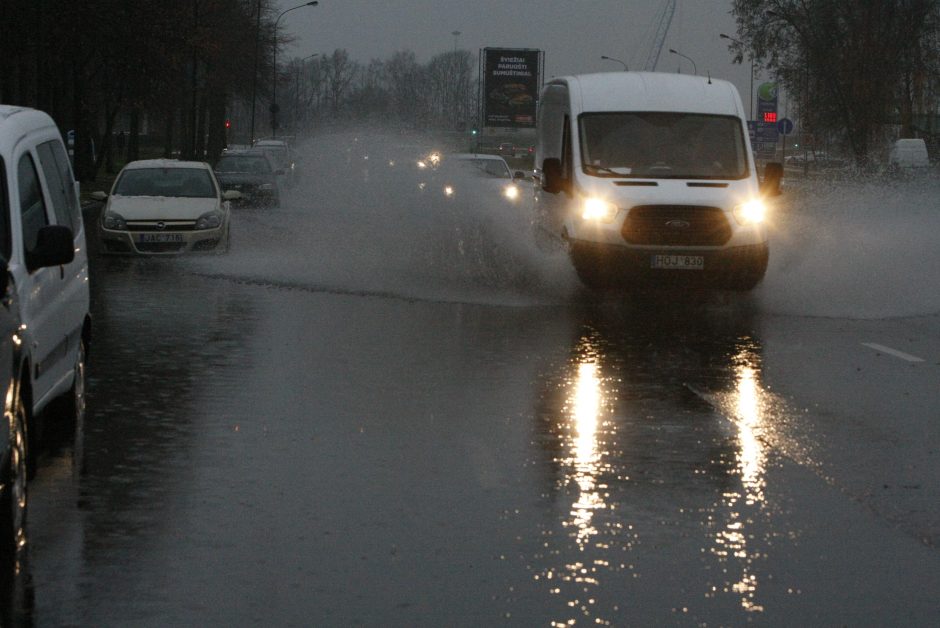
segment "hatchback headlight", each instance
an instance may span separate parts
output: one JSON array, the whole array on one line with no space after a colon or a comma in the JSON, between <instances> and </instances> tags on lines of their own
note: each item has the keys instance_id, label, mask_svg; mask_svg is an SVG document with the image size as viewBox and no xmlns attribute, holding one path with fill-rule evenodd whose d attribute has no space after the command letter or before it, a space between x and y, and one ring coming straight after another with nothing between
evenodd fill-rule
<instances>
[{"instance_id":1,"label":"hatchback headlight","mask_svg":"<svg viewBox=\"0 0 940 628\"><path fill-rule=\"evenodd\" d=\"M594 197L589 197L584 199L582 206L582 218L586 220L594 220L606 223L612 222L618 213L619 209L616 205L600 198Z\"/></svg>"},{"instance_id":2,"label":"hatchback headlight","mask_svg":"<svg viewBox=\"0 0 940 628\"><path fill-rule=\"evenodd\" d=\"M762 200L758 199L753 199L733 207L733 214L738 223L743 226L760 224L766 218L766 206Z\"/></svg>"},{"instance_id":3,"label":"hatchback headlight","mask_svg":"<svg viewBox=\"0 0 940 628\"><path fill-rule=\"evenodd\" d=\"M126 220L120 215L115 212L109 210L104 212L101 222L104 228L110 230L126 231L127 227Z\"/></svg>"},{"instance_id":4,"label":"hatchback headlight","mask_svg":"<svg viewBox=\"0 0 940 628\"><path fill-rule=\"evenodd\" d=\"M199 217L196 222L195 229L200 230L216 229L220 227L222 223L223 217L222 213L218 211L211 211Z\"/></svg>"}]
</instances>

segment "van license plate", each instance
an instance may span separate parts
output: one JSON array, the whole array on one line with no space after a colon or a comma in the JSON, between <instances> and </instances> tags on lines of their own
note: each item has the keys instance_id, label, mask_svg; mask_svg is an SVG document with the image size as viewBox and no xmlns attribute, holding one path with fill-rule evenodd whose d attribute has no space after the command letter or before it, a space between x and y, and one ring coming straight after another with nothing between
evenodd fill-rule
<instances>
[{"instance_id":1,"label":"van license plate","mask_svg":"<svg viewBox=\"0 0 940 628\"><path fill-rule=\"evenodd\" d=\"M704 270L704 256L688 255L653 255L651 258L651 268L656 269L689 270Z\"/></svg>"},{"instance_id":2,"label":"van license plate","mask_svg":"<svg viewBox=\"0 0 940 628\"><path fill-rule=\"evenodd\" d=\"M183 243L183 234L165 234L167 233L159 234L144 233L138 235L138 243Z\"/></svg>"}]
</instances>

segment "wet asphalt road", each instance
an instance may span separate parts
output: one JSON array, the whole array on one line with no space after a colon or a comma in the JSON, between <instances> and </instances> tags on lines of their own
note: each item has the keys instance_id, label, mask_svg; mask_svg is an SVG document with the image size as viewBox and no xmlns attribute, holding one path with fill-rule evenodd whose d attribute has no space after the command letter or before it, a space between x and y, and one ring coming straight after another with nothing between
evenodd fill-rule
<instances>
[{"instance_id":1,"label":"wet asphalt road","mask_svg":"<svg viewBox=\"0 0 940 628\"><path fill-rule=\"evenodd\" d=\"M16 609L10 624L43 626L584 625L935 625L940 612L940 450L940 317L936 313L871 319L769 313L759 295L673 293L566 297L529 301L481 295L460 275L444 290L436 287L453 267L425 279L427 294L370 284L382 263L362 259L326 234L307 249L285 253L283 263L262 261L305 237L309 206L296 201L281 210L240 212L228 257L187 260L93 259L94 341L90 359L89 406L83 438L58 442L43 458L31 491L28 559L0 599Z\"/></svg>"}]
</instances>

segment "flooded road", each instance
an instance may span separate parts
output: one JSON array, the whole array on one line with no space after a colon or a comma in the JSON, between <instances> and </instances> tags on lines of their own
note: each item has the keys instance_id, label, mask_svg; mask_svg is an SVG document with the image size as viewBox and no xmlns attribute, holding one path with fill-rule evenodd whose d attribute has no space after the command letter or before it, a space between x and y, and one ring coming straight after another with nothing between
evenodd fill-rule
<instances>
[{"instance_id":1,"label":"flooded road","mask_svg":"<svg viewBox=\"0 0 940 628\"><path fill-rule=\"evenodd\" d=\"M785 311L783 271L794 272L786 249L757 293L584 294L559 256L546 257L538 272L527 269L535 252L496 244L474 258L472 240L449 247L455 233L493 234L493 222L466 223L458 212L415 223L400 207L381 217L374 203L345 204L346 190L329 189L310 202L299 190L282 210L244 210L233 218L232 253L218 258L139 260L93 259L93 333L86 426L77 444L66 438L44 456L31 486L28 560L2 590L9 625L61 626L560 625L933 625L940 614L940 415L940 315L929 309L861 318L834 311Z\"/></svg>"}]
</instances>

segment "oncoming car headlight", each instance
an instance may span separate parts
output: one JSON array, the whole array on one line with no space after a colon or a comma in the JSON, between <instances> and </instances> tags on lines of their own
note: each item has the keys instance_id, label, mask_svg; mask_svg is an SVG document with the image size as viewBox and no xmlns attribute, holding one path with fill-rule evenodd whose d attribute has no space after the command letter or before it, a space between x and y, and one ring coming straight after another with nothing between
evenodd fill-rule
<instances>
[{"instance_id":1,"label":"oncoming car headlight","mask_svg":"<svg viewBox=\"0 0 940 628\"><path fill-rule=\"evenodd\" d=\"M195 226L195 230L202 230L215 229L220 227L222 223L222 214L216 210L202 215L198 219Z\"/></svg>"},{"instance_id":2,"label":"oncoming car headlight","mask_svg":"<svg viewBox=\"0 0 940 628\"><path fill-rule=\"evenodd\" d=\"M582 209L582 218L586 220L594 220L606 223L612 222L619 210L616 205L605 200L595 197L589 197L583 200Z\"/></svg>"},{"instance_id":3,"label":"oncoming car headlight","mask_svg":"<svg viewBox=\"0 0 940 628\"><path fill-rule=\"evenodd\" d=\"M105 229L112 230L118 230L123 231L127 230L126 220L120 215L112 211L105 211L102 217L102 225Z\"/></svg>"},{"instance_id":4,"label":"oncoming car headlight","mask_svg":"<svg viewBox=\"0 0 940 628\"><path fill-rule=\"evenodd\" d=\"M760 224L766 218L766 206L762 200L758 199L753 199L733 207L733 214L738 223L743 226Z\"/></svg>"},{"instance_id":5,"label":"oncoming car headlight","mask_svg":"<svg viewBox=\"0 0 940 628\"><path fill-rule=\"evenodd\" d=\"M510 200L516 200L519 196L519 191L518 187L512 184L510 184L505 187L503 192L505 197Z\"/></svg>"}]
</instances>

